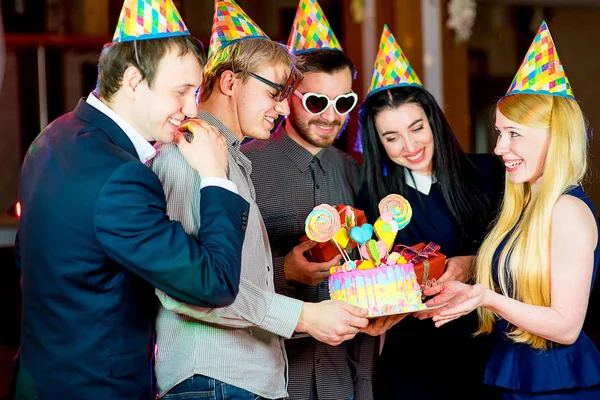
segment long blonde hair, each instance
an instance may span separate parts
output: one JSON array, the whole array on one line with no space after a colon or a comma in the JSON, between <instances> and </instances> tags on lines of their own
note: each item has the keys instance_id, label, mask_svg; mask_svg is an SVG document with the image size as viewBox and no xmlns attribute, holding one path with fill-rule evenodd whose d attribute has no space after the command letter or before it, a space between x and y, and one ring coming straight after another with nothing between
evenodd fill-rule
<instances>
[{"instance_id":1,"label":"long blonde hair","mask_svg":"<svg viewBox=\"0 0 600 400\"><path fill-rule=\"evenodd\" d=\"M478 283L524 303L547 307L551 305L550 258L550 240L552 211L557 200L567 189L581 183L587 168L587 124L578 103L572 99L548 95L518 94L504 97L497 103L497 109L509 120L528 127L550 129L550 138L538 191L533 195L529 183L512 184L507 173L503 205L495 225L482 244L476 259L476 279ZM546 349L549 341L517 327L511 327L507 335L516 343L524 343L538 349ZM478 308L479 322L478 334L491 332L498 316L486 308ZM511 234L499 256L498 267L498 286L494 280L491 267L495 251L508 234Z\"/></svg>"}]
</instances>

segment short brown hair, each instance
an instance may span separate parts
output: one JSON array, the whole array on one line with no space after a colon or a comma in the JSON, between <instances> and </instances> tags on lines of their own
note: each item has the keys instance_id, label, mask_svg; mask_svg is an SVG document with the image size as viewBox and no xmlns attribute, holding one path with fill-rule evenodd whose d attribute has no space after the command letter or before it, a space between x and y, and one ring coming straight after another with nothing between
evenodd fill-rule
<instances>
[{"instance_id":1,"label":"short brown hair","mask_svg":"<svg viewBox=\"0 0 600 400\"><path fill-rule=\"evenodd\" d=\"M303 73L310 72L323 72L329 74L340 71L348 67L354 80L356 76L356 68L350 58L346 54L341 51L330 49L320 49L299 54L296 57L298 69Z\"/></svg>"},{"instance_id":2,"label":"short brown hair","mask_svg":"<svg viewBox=\"0 0 600 400\"><path fill-rule=\"evenodd\" d=\"M256 73L260 68L266 65L272 66L282 64L286 64L291 67L295 63L295 59L286 46L280 43L270 40L262 38L255 38L238 41L218 51L209 59L203 74L203 81L200 94L200 101L204 101L209 98L216 83L220 78L223 72L230 70L239 74L236 76L246 82L249 76L248 72Z\"/></svg>"},{"instance_id":3,"label":"short brown hair","mask_svg":"<svg viewBox=\"0 0 600 400\"><path fill-rule=\"evenodd\" d=\"M202 68L206 63L206 54L203 46L200 41L189 35L178 36L156 39L112 43L105 45L99 58L98 75L96 91L100 97L109 102L122 85L123 74L128 67L133 66L139 69L151 89L160 62L169 50L178 47L180 57L190 53L195 56Z\"/></svg>"}]
</instances>

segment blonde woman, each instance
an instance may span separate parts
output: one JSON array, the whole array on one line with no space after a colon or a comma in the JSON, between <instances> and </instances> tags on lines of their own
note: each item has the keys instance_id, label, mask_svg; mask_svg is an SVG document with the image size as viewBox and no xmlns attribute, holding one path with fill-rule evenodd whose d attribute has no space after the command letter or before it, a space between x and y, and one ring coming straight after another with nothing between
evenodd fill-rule
<instances>
[{"instance_id":1,"label":"blonde woman","mask_svg":"<svg viewBox=\"0 0 600 400\"><path fill-rule=\"evenodd\" d=\"M446 282L426 291L427 295L438 295L427 303L433 305L448 302L448 306L430 315L437 328L476 309L480 318L478 334L495 333L497 341L485 373L484 383L500 388L505 399L558 398L600 398L600 352L582 330L590 293L597 271L600 254L597 217L593 206L580 185L586 173L587 163L588 133L585 119L571 89L557 56L545 22L541 28L525 60L507 95L497 103L495 127L498 137L494 152L502 157L507 171L503 206L495 225L480 248L476 261L476 285L469 285L455 281ZM521 77L527 75L528 60L548 57L548 53L535 58L539 52L546 51L540 43L550 43L550 66L536 69L536 73L551 68L549 78L554 84L540 85L549 76L541 74L529 80L538 83L529 85Z\"/></svg>"}]
</instances>

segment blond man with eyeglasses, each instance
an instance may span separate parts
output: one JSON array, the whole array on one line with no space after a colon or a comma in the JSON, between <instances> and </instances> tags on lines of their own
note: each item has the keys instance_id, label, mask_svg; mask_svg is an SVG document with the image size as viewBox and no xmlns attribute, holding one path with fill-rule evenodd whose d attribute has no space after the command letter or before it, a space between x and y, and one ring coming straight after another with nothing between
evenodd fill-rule
<instances>
[{"instance_id":1,"label":"blond man with eyeglasses","mask_svg":"<svg viewBox=\"0 0 600 400\"><path fill-rule=\"evenodd\" d=\"M285 46L263 37L251 36L209 51L209 60L204 71L198 118L216 127L226 141L229 154L228 176L237 186L240 195L251 204L246 222L246 237L242 250L242 270L238 296L232 305L224 308L203 308L191 306L157 291L161 304L157 320L157 339L158 349L156 367L159 395L166 399L230 399L287 398L287 358L283 338L290 338L295 333L306 334L334 346L350 339L368 324L364 310L339 302L312 303L276 294L270 245L260 212L254 200L256 195L251 177L252 163L240 150L243 139L268 139L277 117L289 115L289 100L302 77L295 68L294 57ZM162 182L167 196L167 211L172 218L181 221L186 229L193 232L202 222L194 211L202 200L198 189L201 180L184 163L176 146L162 148L151 165Z\"/></svg>"}]
</instances>

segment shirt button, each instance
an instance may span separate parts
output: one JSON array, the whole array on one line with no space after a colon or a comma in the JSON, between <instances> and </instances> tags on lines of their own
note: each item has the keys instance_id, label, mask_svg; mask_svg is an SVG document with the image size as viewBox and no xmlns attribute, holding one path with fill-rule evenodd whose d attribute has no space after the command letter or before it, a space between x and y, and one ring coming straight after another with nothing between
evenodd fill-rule
<instances>
[{"instance_id":1,"label":"shirt button","mask_svg":"<svg viewBox=\"0 0 600 400\"><path fill-rule=\"evenodd\" d=\"M320 185L316 185L316 189L320 189Z\"/></svg>"},{"instance_id":2,"label":"shirt button","mask_svg":"<svg viewBox=\"0 0 600 400\"><path fill-rule=\"evenodd\" d=\"M267 265L267 270L270 271L270 266Z\"/></svg>"},{"instance_id":3,"label":"shirt button","mask_svg":"<svg viewBox=\"0 0 600 400\"><path fill-rule=\"evenodd\" d=\"M316 359L315 362L318 366L320 363L320 359Z\"/></svg>"}]
</instances>

